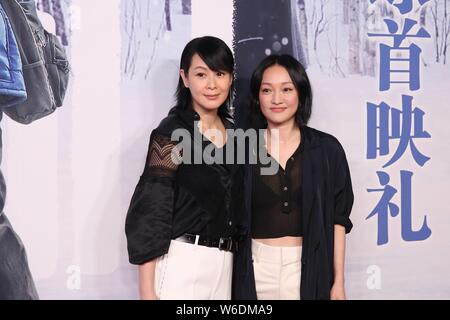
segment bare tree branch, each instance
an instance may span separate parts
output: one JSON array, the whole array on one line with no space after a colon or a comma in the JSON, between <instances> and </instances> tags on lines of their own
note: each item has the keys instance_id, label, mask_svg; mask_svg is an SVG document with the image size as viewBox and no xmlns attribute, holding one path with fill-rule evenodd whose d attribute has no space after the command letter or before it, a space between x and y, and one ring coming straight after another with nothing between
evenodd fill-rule
<instances>
[{"instance_id":1,"label":"bare tree branch","mask_svg":"<svg viewBox=\"0 0 450 320\"><path fill-rule=\"evenodd\" d=\"M153 42L152 48L152 52L147 66L144 78L147 79L148 76L151 70L153 61L155 54L158 40L159 40L164 31L164 17L165 13L163 13L163 17L161 20L161 22L157 33L155 38Z\"/></svg>"},{"instance_id":2,"label":"bare tree branch","mask_svg":"<svg viewBox=\"0 0 450 320\"><path fill-rule=\"evenodd\" d=\"M170 7L170 0L165 0L165 4L164 8L166 21L166 28L169 32L170 31L172 30L171 22Z\"/></svg>"},{"instance_id":3,"label":"bare tree branch","mask_svg":"<svg viewBox=\"0 0 450 320\"><path fill-rule=\"evenodd\" d=\"M434 0L433 5L431 8L431 11L433 19L434 26L435 42L436 57L435 59L436 63L439 63L440 58L439 51L439 37L440 37L438 25L438 4L437 0Z\"/></svg>"},{"instance_id":4,"label":"bare tree branch","mask_svg":"<svg viewBox=\"0 0 450 320\"><path fill-rule=\"evenodd\" d=\"M360 4L360 0L353 0L350 5L350 10L349 23L350 21L349 30L349 36L348 40L349 48L349 74L361 74L360 57Z\"/></svg>"},{"instance_id":5,"label":"bare tree branch","mask_svg":"<svg viewBox=\"0 0 450 320\"><path fill-rule=\"evenodd\" d=\"M191 14L191 0L184 0L180 1L182 2L182 14L189 15Z\"/></svg>"}]
</instances>

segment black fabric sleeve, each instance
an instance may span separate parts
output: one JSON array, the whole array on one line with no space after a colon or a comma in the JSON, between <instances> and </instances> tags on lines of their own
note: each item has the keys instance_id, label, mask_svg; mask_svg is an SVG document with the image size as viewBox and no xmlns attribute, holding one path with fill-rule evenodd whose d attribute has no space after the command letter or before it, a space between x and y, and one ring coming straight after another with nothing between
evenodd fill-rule
<instances>
[{"instance_id":1,"label":"black fabric sleeve","mask_svg":"<svg viewBox=\"0 0 450 320\"><path fill-rule=\"evenodd\" d=\"M354 198L350 173L348 163L346 158L345 153L341 145L339 147L337 154L337 165L335 175L335 188L334 192L335 204L335 208L334 223L344 226L347 234L351 231L353 225L349 217L352 209Z\"/></svg>"},{"instance_id":2,"label":"black fabric sleeve","mask_svg":"<svg viewBox=\"0 0 450 320\"><path fill-rule=\"evenodd\" d=\"M142 264L152 259L167 253L170 244L172 228L172 215L174 199L174 181L175 175L181 155L177 152L176 143L172 141L166 136L153 131L151 135L149 145L145 168L135 189L127 214L125 228L129 258L130 263L135 264Z\"/></svg>"}]
</instances>

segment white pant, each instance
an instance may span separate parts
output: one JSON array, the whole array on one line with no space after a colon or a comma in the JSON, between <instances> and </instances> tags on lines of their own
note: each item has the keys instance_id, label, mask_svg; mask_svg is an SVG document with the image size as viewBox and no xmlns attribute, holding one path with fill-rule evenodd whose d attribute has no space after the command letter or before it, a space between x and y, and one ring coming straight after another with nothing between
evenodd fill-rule
<instances>
[{"instance_id":1,"label":"white pant","mask_svg":"<svg viewBox=\"0 0 450 320\"><path fill-rule=\"evenodd\" d=\"M300 300L301 257L302 247L285 247L271 246L252 240L252 254L256 288L257 296L257 300Z\"/></svg>"},{"instance_id":2,"label":"white pant","mask_svg":"<svg viewBox=\"0 0 450 320\"><path fill-rule=\"evenodd\" d=\"M231 284L232 278L233 256L231 252L221 250L214 248L181 242L172 239L168 253L158 258L156 265L155 276L155 294L162 300L231 300Z\"/></svg>"}]
</instances>

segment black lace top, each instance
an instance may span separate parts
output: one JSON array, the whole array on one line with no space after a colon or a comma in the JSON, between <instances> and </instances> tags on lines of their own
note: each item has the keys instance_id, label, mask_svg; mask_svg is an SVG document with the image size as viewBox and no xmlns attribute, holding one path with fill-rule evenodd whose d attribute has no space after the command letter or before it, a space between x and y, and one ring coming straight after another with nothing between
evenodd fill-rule
<instances>
[{"instance_id":1,"label":"black lace top","mask_svg":"<svg viewBox=\"0 0 450 320\"><path fill-rule=\"evenodd\" d=\"M214 238L233 236L236 231L236 219L243 204L243 171L237 165L216 163L210 164L191 164L182 162L183 149L177 147L178 141L171 141L171 133L177 129L186 129L193 138L196 128L194 121L199 120L198 114L191 110L182 110L174 109L151 134L146 163L143 173L137 185L131 201L126 220L126 232L130 263L140 264L159 256L167 253L171 240L185 233L197 234ZM198 150L202 151L212 143L204 140ZM232 124L228 120L223 119L226 128L231 128ZM192 138L192 150L194 154L194 143ZM220 151L217 147L213 151Z\"/></svg>"}]
</instances>

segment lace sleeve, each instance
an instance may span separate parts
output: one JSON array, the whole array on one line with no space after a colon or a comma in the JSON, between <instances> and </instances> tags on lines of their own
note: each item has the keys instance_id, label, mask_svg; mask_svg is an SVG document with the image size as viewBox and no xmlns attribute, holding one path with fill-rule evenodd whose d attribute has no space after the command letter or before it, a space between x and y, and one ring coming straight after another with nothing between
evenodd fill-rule
<instances>
[{"instance_id":1,"label":"lace sleeve","mask_svg":"<svg viewBox=\"0 0 450 320\"><path fill-rule=\"evenodd\" d=\"M181 152L177 146L177 142L171 141L170 137L153 132L150 139L149 147L147 156L146 165L143 176L148 177L164 177L173 178L178 166L181 162Z\"/></svg>"},{"instance_id":2,"label":"lace sleeve","mask_svg":"<svg viewBox=\"0 0 450 320\"><path fill-rule=\"evenodd\" d=\"M177 149L176 143L171 141L169 137L153 132L150 138L149 146L145 168L133 194L127 214L125 228L127 239L127 245L129 257L129 261L134 264L141 264L154 258L162 255L168 252L171 238L174 195L174 177L181 157Z\"/></svg>"}]
</instances>

